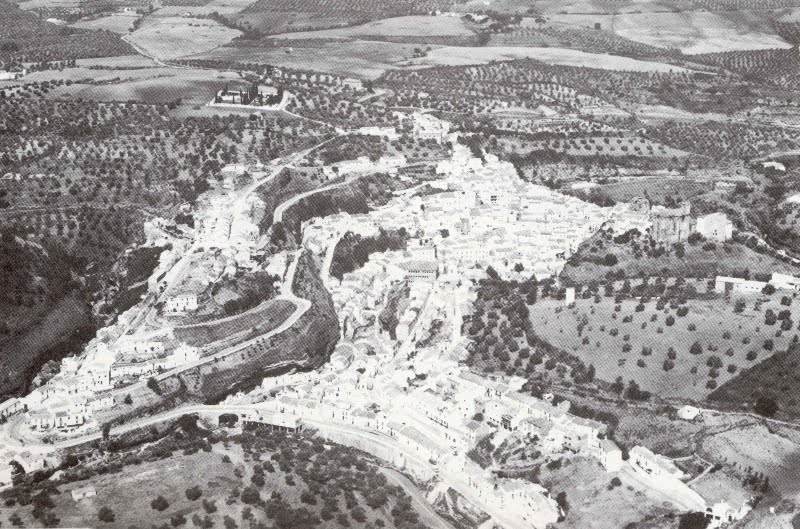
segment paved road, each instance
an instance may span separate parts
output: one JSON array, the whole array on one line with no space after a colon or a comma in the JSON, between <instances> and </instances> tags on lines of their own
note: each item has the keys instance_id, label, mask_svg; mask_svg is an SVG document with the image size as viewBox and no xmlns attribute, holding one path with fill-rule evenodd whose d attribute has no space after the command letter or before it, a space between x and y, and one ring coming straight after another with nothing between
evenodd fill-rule
<instances>
[{"instance_id":1,"label":"paved road","mask_svg":"<svg viewBox=\"0 0 800 529\"><path fill-rule=\"evenodd\" d=\"M436 529L454 529L453 525L448 522L441 517L427 500L425 494L406 476L392 468L382 467L383 472L391 482L402 487L411 498L416 511L420 514L421 522L428 527Z\"/></svg>"},{"instance_id":2,"label":"paved road","mask_svg":"<svg viewBox=\"0 0 800 529\"><path fill-rule=\"evenodd\" d=\"M318 188L296 195L280 204L279 206L275 208L273 215L273 225L282 222L282 217L285 212L294 205L305 198L320 193L347 185L362 175L334 184L332 184Z\"/></svg>"}]
</instances>

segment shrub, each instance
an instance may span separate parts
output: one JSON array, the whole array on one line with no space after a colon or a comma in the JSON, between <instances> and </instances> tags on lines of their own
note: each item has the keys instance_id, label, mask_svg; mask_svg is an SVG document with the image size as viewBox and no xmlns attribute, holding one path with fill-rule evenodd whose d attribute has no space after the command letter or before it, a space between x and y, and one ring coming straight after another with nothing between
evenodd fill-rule
<instances>
[{"instance_id":1,"label":"shrub","mask_svg":"<svg viewBox=\"0 0 800 529\"><path fill-rule=\"evenodd\" d=\"M209 514L217 512L217 508L214 501L206 499L204 499L202 503L204 510Z\"/></svg>"},{"instance_id":2,"label":"shrub","mask_svg":"<svg viewBox=\"0 0 800 529\"><path fill-rule=\"evenodd\" d=\"M160 495L151 501L151 508L155 510L162 511L166 510L169 506L169 502L162 496Z\"/></svg>"},{"instance_id":3,"label":"shrub","mask_svg":"<svg viewBox=\"0 0 800 529\"><path fill-rule=\"evenodd\" d=\"M682 317L686 316L689 312L689 308L685 306L682 306L678 308L676 312L677 316Z\"/></svg>"},{"instance_id":4,"label":"shrub","mask_svg":"<svg viewBox=\"0 0 800 529\"><path fill-rule=\"evenodd\" d=\"M690 346L689 353L693 355L699 355L703 353L703 348L701 344L697 341L696 341Z\"/></svg>"},{"instance_id":5,"label":"shrub","mask_svg":"<svg viewBox=\"0 0 800 529\"><path fill-rule=\"evenodd\" d=\"M706 388L713 390L714 389L718 386L717 381L713 379L709 379L706 383Z\"/></svg>"},{"instance_id":6,"label":"shrub","mask_svg":"<svg viewBox=\"0 0 800 529\"><path fill-rule=\"evenodd\" d=\"M750 350L746 355L746 359L749 361L754 361L757 357L758 355L756 351L754 350Z\"/></svg>"},{"instance_id":7,"label":"shrub","mask_svg":"<svg viewBox=\"0 0 800 529\"><path fill-rule=\"evenodd\" d=\"M778 410L778 404L772 397L762 396L757 399L754 405L754 411L759 414L766 417L773 417Z\"/></svg>"},{"instance_id":8,"label":"shrub","mask_svg":"<svg viewBox=\"0 0 800 529\"><path fill-rule=\"evenodd\" d=\"M770 351L773 349L774 345L773 341L770 339L766 339L763 344L763 348L768 351Z\"/></svg>"},{"instance_id":9,"label":"shrub","mask_svg":"<svg viewBox=\"0 0 800 529\"><path fill-rule=\"evenodd\" d=\"M98 519L103 522L110 523L115 521L115 515L110 507L104 506L98 512Z\"/></svg>"},{"instance_id":10,"label":"shrub","mask_svg":"<svg viewBox=\"0 0 800 529\"><path fill-rule=\"evenodd\" d=\"M194 501L198 499L202 496L202 489L197 485L186 489L185 493L187 500Z\"/></svg>"},{"instance_id":11,"label":"shrub","mask_svg":"<svg viewBox=\"0 0 800 529\"><path fill-rule=\"evenodd\" d=\"M665 320L665 324L669 327L675 324L675 318L671 315L669 315Z\"/></svg>"},{"instance_id":12,"label":"shrub","mask_svg":"<svg viewBox=\"0 0 800 529\"><path fill-rule=\"evenodd\" d=\"M250 504L250 505L259 503L261 499L259 492L255 487L248 486L243 489L241 496L241 500L246 504Z\"/></svg>"},{"instance_id":13,"label":"shrub","mask_svg":"<svg viewBox=\"0 0 800 529\"><path fill-rule=\"evenodd\" d=\"M186 524L187 520L185 516L180 514L176 514L170 518L170 523L173 527L177 527Z\"/></svg>"}]
</instances>

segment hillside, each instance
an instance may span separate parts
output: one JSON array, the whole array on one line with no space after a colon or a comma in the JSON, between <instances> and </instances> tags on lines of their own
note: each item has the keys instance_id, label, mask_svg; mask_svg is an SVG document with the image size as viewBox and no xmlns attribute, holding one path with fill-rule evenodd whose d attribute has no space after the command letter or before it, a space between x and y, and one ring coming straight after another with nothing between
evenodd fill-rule
<instances>
[{"instance_id":1,"label":"hillside","mask_svg":"<svg viewBox=\"0 0 800 529\"><path fill-rule=\"evenodd\" d=\"M83 30L57 25L47 22L34 13L21 10L17 5L6 0L0 0L0 67L5 63L54 61L94 57L108 57L134 54L134 50L116 34L111 32Z\"/></svg>"},{"instance_id":2,"label":"hillside","mask_svg":"<svg viewBox=\"0 0 800 529\"><path fill-rule=\"evenodd\" d=\"M94 332L91 314L84 291L75 276L80 269L75 261L56 244L45 247L29 243L13 235L11 231L4 231L0 237L0 348L3 352L0 373L0 396L24 391L42 364L52 358L59 359L68 353L76 351L82 342Z\"/></svg>"}]
</instances>

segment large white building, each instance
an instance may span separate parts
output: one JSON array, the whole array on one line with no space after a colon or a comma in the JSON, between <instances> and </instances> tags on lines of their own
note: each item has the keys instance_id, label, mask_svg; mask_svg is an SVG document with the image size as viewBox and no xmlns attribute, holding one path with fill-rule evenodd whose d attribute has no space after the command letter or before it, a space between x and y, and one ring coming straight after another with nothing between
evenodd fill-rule
<instances>
[{"instance_id":1,"label":"large white building","mask_svg":"<svg viewBox=\"0 0 800 529\"><path fill-rule=\"evenodd\" d=\"M727 241L731 239L733 235L733 223L728 219L726 214L718 212L696 218L696 231L702 235L707 239L714 241L721 242Z\"/></svg>"}]
</instances>

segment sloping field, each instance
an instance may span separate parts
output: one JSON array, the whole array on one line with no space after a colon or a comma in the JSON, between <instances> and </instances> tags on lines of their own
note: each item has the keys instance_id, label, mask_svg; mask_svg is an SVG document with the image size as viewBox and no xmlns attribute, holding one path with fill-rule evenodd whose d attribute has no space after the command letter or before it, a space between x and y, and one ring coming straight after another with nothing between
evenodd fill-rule
<instances>
[{"instance_id":1,"label":"sloping field","mask_svg":"<svg viewBox=\"0 0 800 529\"><path fill-rule=\"evenodd\" d=\"M499 61L526 58L531 58L550 64L611 70L643 72L689 72L687 69L660 62L646 61L613 55L588 53L577 50L561 48L495 47L487 48L441 47L430 51L426 57L411 60L406 65L424 66L441 65L452 66L488 63L492 61Z\"/></svg>"},{"instance_id":2,"label":"sloping field","mask_svg":"<svg viewBox=\"0 0 800 529\"><path fill-rule=\"evenodd\" d=\"M110 15L97 18L81 20L69 26L83 29L98 30L105 30L120 34L127 34L132 27L134 22L139 16L134 13L117 13Z\"/></svg>"},{"instance_id":3,"label":"sloping field","mask_svg":"<svg viewBox=\"0 0 800 529\"><path fill-rule=\"evenodd\" d=\"M760 14L750 12L718 13L694 12L690 13L656 13L626 14L614 16L612 29L622 37L654 46L669 48L677 48L688 54L693 54L740 50L749 50L792 47L791 45L772 32L769 21Z\"/></svg>"},{"instance_id":4,"label":"sloping field","mask_svg":"<svg viewBox=\"0 0 800 529\"><path fill-rule=\"evenodd\" d=\"M204 70L157 68L147 68L138 70L124 71L101 71L104 78L118 78L119 81L106 84L84 84L74 83L69 86L60 86L53 89L47 96L51 97L69 99L81 98L86 100L103 101L126 101L133 100L150 102L167 103L180 99L187 103L204 104L210 100L215 92L226 82L240 80L237 74L226 72L211 73Z\"/></svg>"},{"instance_id":5,"label":"sloping field","mask_svg":"<svg viewBox=\"0 0 800 529\"><path fill-rule=\"evenodd\" d=\"M674 319L673 326L666 323L667 315L654 309L655 302L646 303L644 312L635 312L636 300L623 300L619 314L614 312L614 298L602 298L598 305L591 300L577 300L574 310L559 310L564 303L550 300L541 301L529 307L535 331L544 339L580 357L586 363L595 365L599 379L612 381L621 375L625 381L634 380L644 389L665 397L701 399L712 391L705 385L710 379L708 361L713 355L722 362L715 379L718 385L733 378L736 372L753 366L757 360L771 356L773 351L785 349L791 343L792 333L787 331L776 337L779 325L767 326L764 322L764 313L753 310L753 300L748 298L749 306L742 314L734 313L733 304L720 300L692 300L688 303L689 313L682 318L670 312ZM776 294L762 307L777 312L786 308L780 304ZM664 364L671 346L675 352L674 366L665 371ZM703 346L700 354L690 354L691 345L696 342ZM581 335L575 331L582 320L588 322ZM764 350L763 343L768 339L773 341L773 350ZM799 309L793 306L788 308L796 320ZM751 360L746 355L754 350L757 357ZM632 321L622 322L624 316L632 316ZM695 324L696 331L687 330L690 324ZM736 366L734 372L727 370L728 365ZM650 348L649 354L643 354L643 348ZM631 350L624 350L627 342Z\"/></svg>"},{"instance_id":6,"label":"sloping field","mask_svg":"<svg viewBox=\"0 0 800 529\"><path fill-rule=\"evenodd\" d=\"M154 18L129 36L129 41L140 48L146 53L160 59L170 59L211 50L227 43L242 33L237 30L228 28L214 21L206 19L193 19L176 17Z\"/></svg>"},{"instance_id":7,"label":"sloping field","mask_svg":"<svg viewBox=\"0 0 800 529\"><path fill-rule=\"evenodd\" d=\"M137 69L155 67L158 65L151 59L138 54L122 56L80 59L76 60L77 67L104 69L114 69L118 70L127 69Z\"/></svg>"},{"instance_id":8,"label":"sloping field","mask_svg":"<svg viewBox=\"0 0 800 529\"><path fill-rule=\"evenodd\" d=\"M473 34L461 18L447 17L421 16L405 16L380 20L357 26L308 32L298 32L275 35L275 39L325 39L352 38L372 36L378 37L449 36L469 36Z\"/></svg>"},{"instance_id":9,"label":"sloping field","mask_svg":"<svg viewBox=\"0 0 800 529\"><path fill-rule=\"evenodd\" d=\"M388 69L394 68L395 64L412 59L416 44L407 44L357 41L347 42L328 42L320 41L315 44L303 43L304 47L222 47L209 52L187 57L193 59L228 60L234 62L269 64L275 66L309 70L357 78L375 79Z\"/></svg>"}]
</instances>

